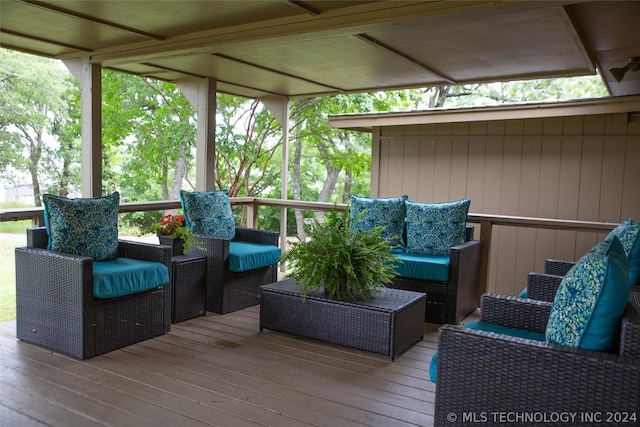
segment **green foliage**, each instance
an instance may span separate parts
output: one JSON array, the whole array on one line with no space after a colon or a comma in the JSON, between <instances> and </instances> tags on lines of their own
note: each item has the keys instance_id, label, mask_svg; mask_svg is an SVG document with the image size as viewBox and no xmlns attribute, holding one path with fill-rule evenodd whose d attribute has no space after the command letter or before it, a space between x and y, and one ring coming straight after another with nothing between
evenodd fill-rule
<instances>
[{"instance_id":1,"label":"green foliage","mask_svg":"<svg viewBox=\"0 0 640 427\"><path fill-rule=\"evenodd\" d=\"M272 159L280 159L282 143L282 130L275 119L267 109L258 101L218 93L217 102L216 145L216 157L215 162L216 174L216 187L222 189L228 189L230 197L239 196L261 196L271 189L279 186L281 181L280 162L272 162Z\"/></svg>"},{"instance_id":2,"label":"green foliage","mask_svg":"<svg viewBox=\"0 0 640 427\"><path fill-rule=\"evenodd\" d=\"M581 78L495 83L342 95L322 98L290 99L290 160L291 198L345 203L349 194L368 195L371 158L370 134L330 128L328 116L337 114L419 109L567 99L604 96L607 90L597 76ZM176 199L182 187L194 188L193 179L197 116L177 85L103 69L103 179L105 192L120 190L124 201ZM7 182L18 176L31 179L34 189L65 195L80 186L80 89L60 62L0 49L0 175ZM232 196L280 197L282 142L282 129L268 110L258 101L218 93L216 129L215 187L229 189ZM122 216L128 226L143 228L156 221L158 213ZM259 215L267 221L266 229L279 229L279 211L275 209ZM294 215L289 215L287 229L296 233Z\"/></svg>"},{"instance_id":3,"label":"green foliage","mask_svg":"<svg viewBox=\"0 0 640 427\"><path fill-rule=\"evenodd\" d=\"M196 126L195 111L175 84L105 70L103 74L103 143L105 156L104 181L106 188L119 188L127 201L176 199L183 184L193 166L196 135Z\"/></svg>"},{"instance_id":4,"label":"green foliage","mask_svg":"<svg viewBox=\"0 0 640 427\"><path fill-rule=\"evenodd\" d=\"M7 50L0 49L0 117L0 177L13 184L23 184L22 180L29 177L36 199L36 205L40 206L41 184L53 184L52 191L64 195L73 187L79 187L79 126L78 115L69 111L79 97L79 89L69 73L52 60Z\"/></svg>"},{"instance_id":5,"label":"green foliage","mask_svg":"<svg viewBox=\"0 0 640 427\"><path fill-rule=\"evenodd\" d=\"M288 263L290 268L288 276L294 278L300 286L303 300L309 292L325 289L330 299L343 300L347 298L369 299L396 275L394 266L397 262L387 242L381 235L384 227L377 227L367 232L358 232L349 227L349 212L345 211L341 214L327 217L323 224L315 220L307 229L310 240L306 242L299 241L291 243L291 247L283 256L282 261Z\"/></svg>"}]
</instances>

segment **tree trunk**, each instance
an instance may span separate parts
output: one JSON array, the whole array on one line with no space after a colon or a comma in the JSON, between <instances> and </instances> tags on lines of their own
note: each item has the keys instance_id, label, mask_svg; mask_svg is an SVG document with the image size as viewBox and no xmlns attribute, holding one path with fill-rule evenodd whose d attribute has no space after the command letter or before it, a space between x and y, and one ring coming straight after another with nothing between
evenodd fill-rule
<instances>
[{"instance_id":1,"label":"tree trunk","mask_svg":"<svg viewBox=\"0 0 640 427\"><path fill-rule=\"evenodd\" d=\"M335 189L342 167L335 167L330 159L329 148L323 143L317 145L321 155L325 160L325 166L327 174L318 198L318 202L328 202ZM320 222L324 222L325 212L323 211L319 211L315 213L315 218Z\"/></svg>"},{"instance_id":2,"label":"tree trunk","mask_svg":"<svg viewBox=\"0 0 640 427\"><path fill-rule=\"evenodd\" d=\"M185 145L180 145L180 155L176 161L170 190L168 195L171 200L179 198L179 194L182 187L182 183L186 174L186 164Z\"/></svg>"},{"instance_id":3,"label":"tree trunk","mask_svg":"<svg viewBox=\"0 0 640 427\"><path fill-rule=\"evenodd\" d=\"M346 204L347 203L349 202L349 195L350 197L353 181L353 174L351 170L347 170L349 171L346 171L345 183L342 198L342 203Z\"/></svg>"},{"instance_id":4,"label":"tree trunk","mask_svg":"<svg viewBox=\"0 0 640 427\"><path fill-rule=\"evenodd\" d=\"M294 146L293 173L293 200L301 200L301 166L302 144L300 140L296 139ZM296 221L296 229L298 237L301 241L306 241L306 234L304 230L304 218L303 211L295 208L294 213Z\"/></svg>"},{"instance_id":5,"label":"tree trunk","mask_svg":"<svg viewBox=\"0 0 640 427\"><path fill-rule=\"evenodd\" d=\"M71 178L71 172L70 170L72 162L72 153L74 149L73 142L68 140L63 141L65 142L61 142L61 152L63 160L62 170L60 175L59 184L59 194L64 197L68 197Z\"/></svg>"}]
</instances>

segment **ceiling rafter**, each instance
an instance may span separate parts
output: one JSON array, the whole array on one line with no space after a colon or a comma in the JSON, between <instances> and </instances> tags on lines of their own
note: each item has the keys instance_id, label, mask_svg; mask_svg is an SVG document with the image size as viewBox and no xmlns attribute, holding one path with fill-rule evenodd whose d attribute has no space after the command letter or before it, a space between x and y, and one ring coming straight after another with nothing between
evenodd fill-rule
<instances>
[{"instance_id":1,"label":"ceiling rafter","mask_svg":"<svg viewBox=\"0 0 640 427\"><path fill-rule=\"evenodd\" d=\"M98 24L106 26L142 37L159 41L164 40L164 37L149 33L133 28L110 21L80 13L40 1L32 0L18 0L22 3L49 11Z\"/></svg>"},{"instance_id":2,"label":"ceiling rafter","mask_svg":"<svg viewBox=\"0 0 640 427\"><path fill-rule=\"evenodd\" d=\"M319 82L296 75L278 70L236 58L223 54L215 53L211 56L213 56L245 65L255 68L274 73L283 76L300 80L309 83L324 87L331 90L343 93L346 92L345 89L323 83Z\"/></svg>"},{"instance_id":3,"label":"ceiling rafter","mask_svg":"<svg viewBox=\"0 0 640 427\"><path fill-rule=\"evenodd\" d=\"M157 56L165 56L171 52L200 53L204 50L222 46L232 46L249 45L256 46L272 44L276 38L279 42L293 41L297 42L329 36L350 35L365 32L368 26L377 24L422 16L430 16L451 11L481 8L490 5L496 8L496 2L486 1L425 2L399 2L392 0L384 0L358 6L354 6L318 15L296 16L278 18L260 22L219 28L181 35L157 42L141 42L115 48L97 50L92 57L93 61L114 63L135 60L147 60Z\"/></svg>"},{"instance_id":4,"label":"ceiling rafter","mask_svg":"<svg viewBox=\"0 0 640 427\"><path fill-rule=\"evenodd\" d=\"M445 75L441 72L437 71L406 54L368 35L363 33L364 34L357 34L356 37L368 43L369 44L393 54L396 56L409 61L423 69L431 74L435 75L440 78L444 81L450 84L455 84L456 82L451 78Z\"/></svg>"},{"instance_id":5,"label":"ceiling rafter","mask_svg":"<svg viewBox=\"0 0 640 427\"><path fill-rule=\"evenodd\" d=\"M301 1L293 0L287 0L287 3L304 12L305 13L312 15L319 15L320 11L308 5Z\"/></svg>"},{"instance_id":6,"label":"ceiling rafter","mask_svg":"<svg viewBox=\"0 0 640 427\"><path fill-rule=\"evenodd\" d=\"M13 36L44 43L50 44L56 46L65 47L71 49L78 50L86 52L91 52L92 49L81 46L60 42L50 39L34 36L27 34L19 32L4 29L0 30L0 34L8 34ZM4 42L2 46L5 46Z\"/></svg>"}]
</instances>

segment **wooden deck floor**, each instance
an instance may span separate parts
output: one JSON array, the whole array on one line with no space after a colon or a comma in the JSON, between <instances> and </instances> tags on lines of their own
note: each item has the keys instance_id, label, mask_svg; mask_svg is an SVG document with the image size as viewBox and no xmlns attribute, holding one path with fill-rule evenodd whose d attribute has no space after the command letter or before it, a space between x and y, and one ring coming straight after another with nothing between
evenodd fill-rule
<instances>
[{"instance_id":1,"label":"wooden deck floor","mask_svg":"<svg viewBox=\"0 0 640 427\"><path fill-rule=\"evenodd\" d=\"M258 306L225 315L210 314L174 325L169 334L85 361L79 361L15 339L15 321L0 323L0 426L150 426L163 425L180 427L195 426L402 426L409 425L428 426L433 424L435 385L428 380L428 364L437 347L437 325L425 324L425 339L392 362L382 356L270 331L259 332Z\"/></svg>"}]
</instances>

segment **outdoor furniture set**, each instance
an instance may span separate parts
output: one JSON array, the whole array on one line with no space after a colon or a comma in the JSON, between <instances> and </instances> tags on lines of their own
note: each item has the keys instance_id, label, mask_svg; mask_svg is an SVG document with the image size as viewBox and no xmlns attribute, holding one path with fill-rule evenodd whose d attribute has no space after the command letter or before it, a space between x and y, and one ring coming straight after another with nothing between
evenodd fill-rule
<instances>
[{"instance_id":1,"label":"outdoor furniture set","mask_svg":"<svg viewBox=\"0 0 640 427\"><path fill-rule=\"evenodd\" d=\"M517 297L486 294L481 297L481 321L460 325L443 325L439 332L438 351L431 364L431 377L436 383L435 426L483 420L488 423L500 423L495 414L518 414L523 425L554 421L552 417L564 414L566 419L555 418L555 424L566 423L576 425L639 425L640 395L640 224L629 220L622 223L576 263L566 263L555 260L547 260L544 274L533 273L529 274L526 292Z\"/></svg>"},{"instance_id":2,"label":"outdoor furniture set","mask_svg":"<svg viewBox=\"0 0 640 427\"><path fill-rule=\"evenodd\" d=\"M84 360L168 332L171 324L203 314L207 311L226 313L258 304L266 292L269 308L278 292L276 267L282 251L278 246L278 233L235 226L227 191L190 192L182 191L181 202L187 222L197 241L184 255L173 254L168 246L117 240L118 193L94 199L71 199L46 195L44 199L46 227L28 229L28 247L16 249L17 337ZM368 199L352 197L352 215L379 214L385 217L385 203L400 201L402 248L394 248L397 258L404 258L399 277L377 301L338 304L323 297L311 298L299 307L311 310L314 303L321 307L318 316L327 315L327 319L355 310L377 326L371 329L381 338L365 344L341 340L339 333L332 337L308 332L313 322L306 324L307 330L291 328L290 332L385 354L394 358L422 337L423 321L428 320L440 322L463 317L476 308L469 302L477 291L477 272L479 260L479 241L470 241L471 233L465 226L469 200L463 201L439 205L440 210L429 213L438 216L438 225L447 215L453 215L456 240L439 253L431 255L417 253L416 241L438 237L416 234L411 215L423 216L429 214L420 209L437 205L412 204L405 227L405 197L396 199ZM261 328L285 329L266 310L261 316ZM368 329L362 324L352 329ZM457 290L458 282L466 283Z\"/></svg>"}]
</instances>

